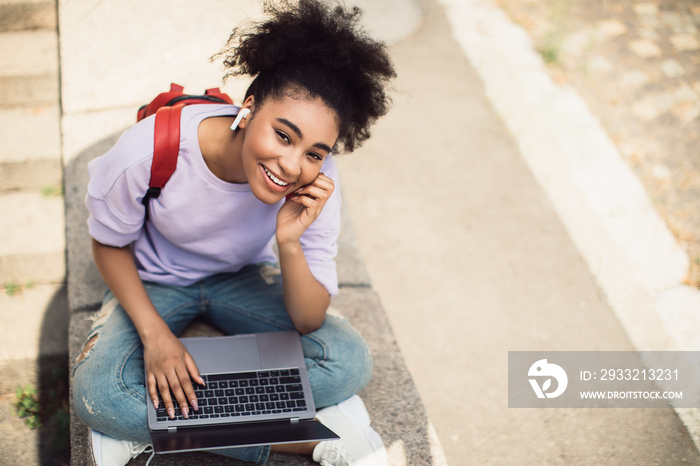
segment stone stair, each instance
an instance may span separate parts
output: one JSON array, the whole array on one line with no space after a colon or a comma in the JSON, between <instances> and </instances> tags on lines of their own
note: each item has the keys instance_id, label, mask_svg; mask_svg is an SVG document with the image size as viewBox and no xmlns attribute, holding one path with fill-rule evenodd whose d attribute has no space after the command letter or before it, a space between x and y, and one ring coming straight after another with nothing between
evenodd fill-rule
<instances>
[{"instance_id":1,"label":"stone stair","mask_svg":"<svg viewBox=\"0 0 700 466\"><path fill-rule=\"evenodd\" d=\"M59 70L56 2L43 0L0 0L0 271L0 420L0 449L3 453L2 464L49 464L46 437L41 431L30 431L14 413L11 405L12 395L18 386L33 385L43 392L56 382L56 369L67 367L67 351L68 308L66 295L65 228L63 189L63 170L61 160Z\"/></svg>"}]
</instances>

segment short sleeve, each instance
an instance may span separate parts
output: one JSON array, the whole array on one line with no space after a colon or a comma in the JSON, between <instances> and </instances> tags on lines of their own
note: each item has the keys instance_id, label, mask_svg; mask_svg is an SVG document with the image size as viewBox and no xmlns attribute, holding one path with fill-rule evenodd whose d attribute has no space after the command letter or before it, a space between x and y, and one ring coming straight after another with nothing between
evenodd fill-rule
<instances>
[{"instance_id":1,"label":"short sleeve","mask_svg":"<svg viewBox=\"0 0 700 466\"><path fill-rule=\"evenodd\" d=\"M98 242L117 247L123 247L133 242L140 236L145 217L145 208L142 204L142 200L148 188L153 152L153 119L149 118L129 129L121 136L113 148L103 155L91 161L88 165L90 179L88 185L86 199L86 206L89 212L88 225L90 235Z\"/></svg>"}]
</instances>

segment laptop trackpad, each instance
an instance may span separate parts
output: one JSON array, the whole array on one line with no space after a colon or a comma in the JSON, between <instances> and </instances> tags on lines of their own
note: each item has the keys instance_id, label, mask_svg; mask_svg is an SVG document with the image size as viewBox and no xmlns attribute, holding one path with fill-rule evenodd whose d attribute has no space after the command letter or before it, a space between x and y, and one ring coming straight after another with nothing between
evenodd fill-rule
<instances>
[{"instance_id":1,"label":"laptop trackpad","mask_svg":"<svg viewBox=\"0 0 700 466\"><path fill-rule=\"evenodd\" d=\"M207 427L181 428L174 432L160 431L152 431L151 436L155 453L169 453L204 450L210 450L242 446L268 445L272 444L317 441L338 439L339 437L317 420L302 420L298 422L278 421Z\"/></svg>"},{"instance_id":2,"label":"laptop trackpad","mask_svg":"<svg viewBox=\"0 0 700 466\"><path fill-rule=\"evenodd\" d=\"M182 342L195 361L200 372L205 374L212 373L253 370L262 369L260 356L258 350L256 335L245 334L231 337L181 338Z\"/></svg>"}]
</instances>

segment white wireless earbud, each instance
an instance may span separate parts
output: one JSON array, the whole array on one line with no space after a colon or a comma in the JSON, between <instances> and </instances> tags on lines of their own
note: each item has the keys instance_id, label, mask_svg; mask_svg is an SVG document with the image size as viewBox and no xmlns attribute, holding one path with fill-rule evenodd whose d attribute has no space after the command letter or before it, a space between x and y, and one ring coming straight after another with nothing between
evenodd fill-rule
<instances>
[{"instance_id":1,"label":"white wireless earbud","mask_svg":"<svg viewBox=\"0 0 700 466\"><path fill-rule=\"evenodd\" d=\"M231 126L231 130L236 130L242 120L242 119L246 118L249 113L250 113L250 109L246 108L240 110L232 125Z\"/></svg>"}]
</instances>

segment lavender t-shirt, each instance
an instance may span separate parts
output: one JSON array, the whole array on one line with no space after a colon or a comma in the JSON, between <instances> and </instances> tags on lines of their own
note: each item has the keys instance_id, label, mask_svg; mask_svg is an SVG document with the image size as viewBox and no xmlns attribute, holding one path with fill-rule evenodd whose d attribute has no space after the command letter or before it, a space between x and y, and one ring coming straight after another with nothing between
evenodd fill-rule
<instances>
[{"instance_id":1,"label":"lavender t-shirt","mask_svg":"<svg viewBox=\"0 0 700 466\"><path fill-rule=\"evenodd\" d=\"M249 264L277 260L273 250L277 213L284 200L272 205L265 204L254 196L248 184L229 183L218 178L207 167L199 147L197 131L200 122L206 118L227 115L236 115L238 107L215 105L191 105L183 108L181 119L181 139L177 167L158 198L151 200L149 206L150 220L144 224L145 209L141 201L148 187L153 156L154 117L149 117L126 131L111 150L88 164L90 179L85 202L90 214L88 221L90 235L99 242L110 246L121 247L131 244L140 276L144 280L170 285L185 286L217 273L234 272ZM313 276L334 296L338 291L335 259L340 222L340 188L336 165L332 157L326 157L321 171L334 180L336 187L320 215L301 237L301 244Z\"/></svg>"}]
</instances>

